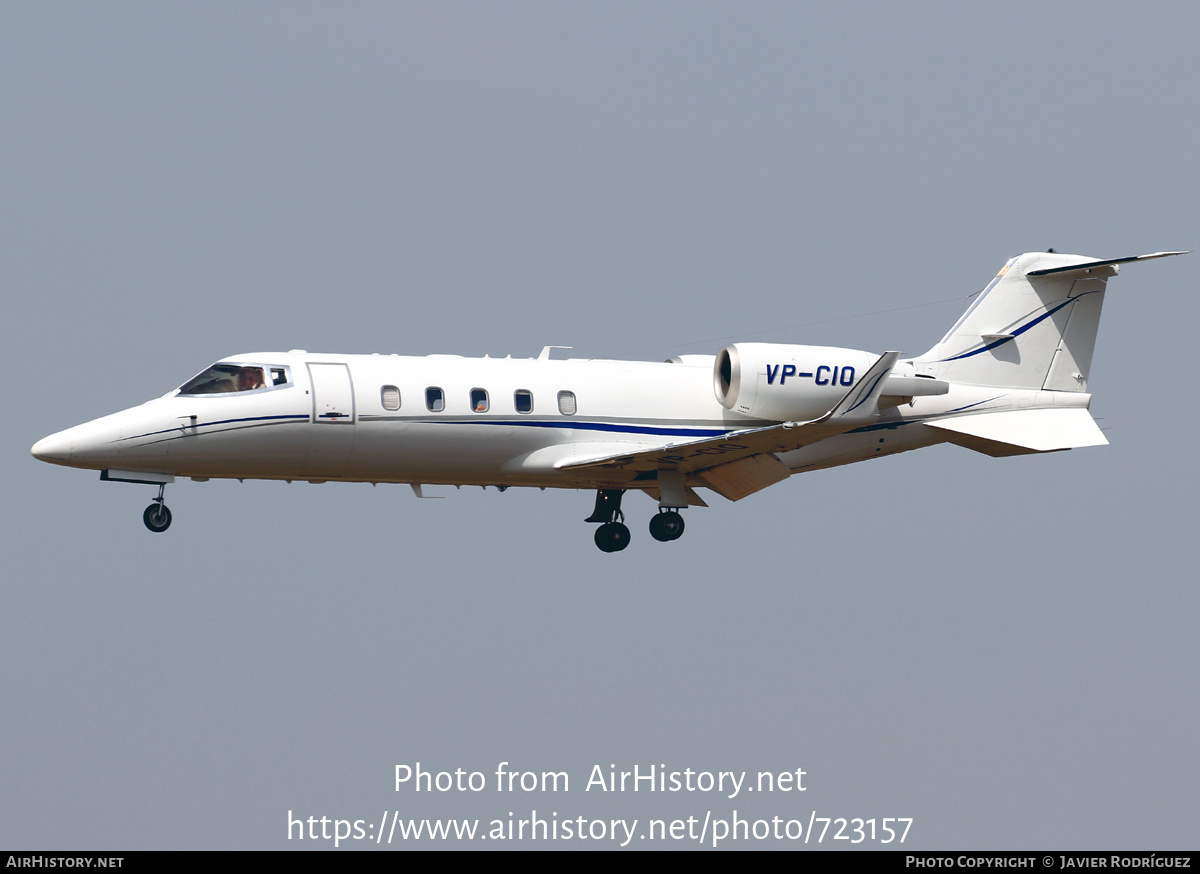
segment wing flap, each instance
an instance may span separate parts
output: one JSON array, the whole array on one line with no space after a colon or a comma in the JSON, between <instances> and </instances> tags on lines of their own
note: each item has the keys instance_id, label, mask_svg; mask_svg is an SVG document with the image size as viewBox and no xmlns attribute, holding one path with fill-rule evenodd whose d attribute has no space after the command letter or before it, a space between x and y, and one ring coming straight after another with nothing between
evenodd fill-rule
<instances>
[{"instance_id":1,"label":"wing flap","mask_svg":"<svg viewBox=\"0 0 1200 874\"><path fill-rule=\"evenodd\" d=\"M704 485L731 501L736 501L790 477L791 471L772 453L760 453L703 470L697 475Z\"/></svg>"}]
</instances>

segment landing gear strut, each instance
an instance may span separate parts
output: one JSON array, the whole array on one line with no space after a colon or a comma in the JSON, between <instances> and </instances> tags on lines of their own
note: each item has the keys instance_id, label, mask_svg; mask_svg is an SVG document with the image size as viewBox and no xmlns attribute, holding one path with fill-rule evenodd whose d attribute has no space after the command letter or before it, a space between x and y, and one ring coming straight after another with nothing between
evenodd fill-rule
<instances>
[{"instance_id":1,"label":"landing gear strut","mask_svg":"<svg viewBox=\"0 0 1200 874\"><path fill-rule=\"evenodd\" d=\"M673 541L682 535L685 527L683 517L673 509L665 508L651 518L649 525L651 536L661 542Z\"/></svg>"},{"instance_id":2,"label":"landing gear strut","mask_svg":"<svg viewBox=\"0 0 1200 874\"><path fill-rule=\"evenodd\" d=\"M169 527L172 520L172 514L164 503L165 483L159 485L159 492L157 497L145 510L143 514L143 522L149 530L156 533L165 532Z\"/></svg>"},{"instance_id":3,"label":"landing gear strut","mask_svg":"<svg viewBox=\"0 0 1200 874\"><path fill-rule=\"evenodd\" d=\"M630 540L630 531L623 523L624 516L620 506L624 490L615 489L611 490L602 489L598 491L594 512L584 521L602 523L595 533L594 539L598 548L609 553L622 550L627 547Z\"/></svg>"}]
</instances>

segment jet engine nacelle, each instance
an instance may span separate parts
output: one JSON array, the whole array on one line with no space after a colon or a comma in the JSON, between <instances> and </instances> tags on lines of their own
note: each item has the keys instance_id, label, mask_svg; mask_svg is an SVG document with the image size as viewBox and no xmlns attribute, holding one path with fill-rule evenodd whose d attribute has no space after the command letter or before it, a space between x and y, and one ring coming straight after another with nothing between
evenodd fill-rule
<instances>
[{"instance_id":1,"label":"jet engine nacelle","mask_svg":"<svg viewBox=\"0 0 1200 874\"><path fill-rule=\"evenodd\" d=\"M757 418L776 421L803 421L815 418L830 410L877 360L878 355L863 351L833 347L756 343L739 343L723 347L717 354L714 369L714 386L717 399L727 409Z\"/></svg>"}]
</instances>

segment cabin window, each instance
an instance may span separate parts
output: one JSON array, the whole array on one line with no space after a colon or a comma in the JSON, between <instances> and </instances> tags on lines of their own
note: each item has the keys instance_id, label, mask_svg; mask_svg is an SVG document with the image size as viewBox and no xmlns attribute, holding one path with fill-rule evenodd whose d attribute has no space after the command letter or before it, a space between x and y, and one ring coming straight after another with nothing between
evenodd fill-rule
<instances>
[{"instance_id":1,"label":"cabin window","mask_svg":"<svg viewBox=\"0 0 1200 874\"><path fill-rule=\"evenodd\" d=\"M472 411L478 413L487 412L489 408L489 399L488 392L481 388L473 388L470 393L470 406Z\"/></svg>"},{"instance_id":2,"label":"cabin window","mask_svg":"<svg viewBox=\"0 0 1200 874\"><path fill-rule=\"evenodd\" d=\"M576 398L574 393L570 391L560 391L557 396L558 400L558 405L560 413L564 415L574 415L577 409Z\"/></svg>"},{"instance_id":3,"label":"cabin window","mask_svg":"<svg viewBox=\"0 0 1200 874\"><path fill-rule=\"evenodd\" d=\"M400 393L398 387L391 385L386 385L381 388L381 403L384 409L390 411L395 411L400 409L401 403Z\"/></svg>"},{"instance_id":4,"label":"cabin window","mask_svg":"<svg viewBox=\"0 0 1200 874\"><path fill-rule=\"evenodd\" d=\"M533 410L533 396L531 391L522 389L514 392L514 402L515 408L518 413L531 413Z\"/></svg>"},{"instance_id":5,"label":"cabin window","mask_svg":"<svg viewBox=\"0 0 1200 874\"><path fill-rule=\"evenodd\" d=\"M439 412L443 411L445 407L444 394L443 389L439 387L428 387L425 392L427 409L432 412Z\"/></svg>"},{"instance_id":6,"label":"cabin window","mask_svg":"<svg viewBox=\"0 0 1200 874\"><path fill-rule=\"evenodd\" d=\"M261 366L252 366L229 364L215 364L182 386L179 391L180 394L196 394L225 393L251 391L265 387L264 370Z\"/></svg>"}]
</instances>

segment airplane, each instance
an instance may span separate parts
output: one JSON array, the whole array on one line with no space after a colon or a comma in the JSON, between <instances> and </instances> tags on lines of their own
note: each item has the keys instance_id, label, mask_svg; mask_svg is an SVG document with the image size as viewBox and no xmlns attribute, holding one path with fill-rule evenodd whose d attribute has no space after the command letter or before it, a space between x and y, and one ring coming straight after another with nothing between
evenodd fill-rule
<instances>
[{"instance_id":1,"label":"airplane","mask_svg":"<svg viewBox=\"0 0 1200 874\"><path fill-rule=\"evenodd\" d=\"M31 447L36 459L100 472L101 480L158 485L158 494L142 515L151 532L165 532L173 521L163 493L179 477L409 484L419 498L428 484L595 490L595 543L604 553L623 550L631 539L621 506L625 491L640 490L658 502L648 527L653 538L666 543L683 535L683 508L707 505L698 487L735 502L797 474L948 442L995 457L1059 451L1108 443L1089 412L1088 376L1106 285L1122 264L1187 253L1161 252L1111 260L1047 251L1012 257L940 341L924 354L910 358L843 348L752 342L726 345L714 355L684 354L659 362L552 358L549 345L536 358L311 354L304 350L245 354L222 359L159 399L49 435Z\"/></svg>"}]
</instances>

